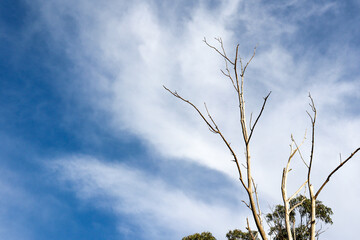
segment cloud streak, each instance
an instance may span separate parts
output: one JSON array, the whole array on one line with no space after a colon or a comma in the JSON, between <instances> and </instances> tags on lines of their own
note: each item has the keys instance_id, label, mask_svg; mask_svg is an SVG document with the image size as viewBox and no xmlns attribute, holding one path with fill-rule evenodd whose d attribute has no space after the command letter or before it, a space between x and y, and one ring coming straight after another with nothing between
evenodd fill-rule
<instances>
[{"instance_id":1,"label":"cloud streak","mask_svg":"<svg viewBox=\"0 0 360 240\"><path fill-rule=\"evenodd\" d=\"M187 14L179 15L180 10L171 7L163 14L164 6L155 2L137 1L133 4L110 1L108 5L99 7L95 1L64 1L57 3L38 1L42 7L42 14L54 39L64 45L81 77L77 83L83 86L80 101L107 114L111 131L120 135L127 132L136 136L156 155L163 159L187 161L218 171L235 179L236 172L230 162L231 156L216 137L212 137L197 115L187 106L179 102L162 89L163 83L200 107L205 101L220 127L241 155L243 150L241 146L240 130L233 127L238 125L238 115L232 87L221 75L218 69L223 65L223 60L201 42L204 36L222 36L229 55L233 54L231 50L236 42L240 42L244 59L249 59L254 44L259 43L258 52L247 73L246 93L248 112L255 111L261 106L262 97L270 90L274 92L254 137L253 153L255 178L259 184L263 202L271 204L280 202L279 186L281 170L287 158L290 133L300 140L310 125L306 113L308 91L312 93L319 112L319 118L317 130L316 163L313 175L314 183L319 183L338 162L337 158L339 151L346 155L360 143L360 117L358 109L351 107L355 101L359 101L359 78L346 60L360 61L358 57L345 47L346 54L339 54L337 41L330 42L325 52L319 51L320 46L313 42L307 50L308 41L301 36L305 23L314 19L323 21L326 14L336 14L342 6L335 3L320 6L306 0L303 8L297 9L301 1L293 1L286 6L292 14L286 14L282 3L264 4L261 0L250 3L243 1L225 1L212 8L201 1L190 8L178 3L177 7ZM210 226L217 232L216 222L208 221L202 212L210 212L210 207L190 199L179 191L171 191L164 183L153 180L155 185L160 187L155 194L147 190L146 175L121 166L110 166L95 160L75 160L68 165L60 163L64 176L77 185L76 189L84 199L93 198L98 191L116 199L110 202L118 212L145 212L151 216L147 220L160 226L170 222L173 227L179 221L186 222L191 221L183 213L190 208L196 221L182 227L184 231ZM343 184L360 180L351 169L359 169L359 163L354 161L342 170L341 175L326 191L324 198L341 213L348 210L335 204L342 198L330 194L341 190ZM302 182L301 173L305 170L300 161L294 165L299 172L290 188L296 189L297 184ZM225 219L231 215L228 209L217 206L210 216L221 215L220 219ZM349 228L335 215L335 223L339 229ZM66 24L69 18L74 24L75 37L69 33L71 29ZM347 200L354 203L360 199L360 191ZM327 238L337 239L336 231L329 231ZM154 202L161 202L165 208L157 208ZM344 81L343 76L350 76L353 80ZM126 187L122 193L116 189ZM166 214L170 210L175 217ZM172 201L178 197L182 201ZM133 209L134 204L141 209ZM194 222L204 222L200 226ZM309 144L304 146L305 153ZM151 199L150 203L144 199Z\"/></svg>"},{"instance_id":2,"label":"cloud streak","mask_svg":"<svg viewBox=\"0 0 360 240\"><path fill-rule=\"evenodd\" d=\"M234 227L239 223L243 222L244 217L239 212L219 204L198 200L167 184L160 179L138 170L130 168L123 164L105 163L90 157L82 156L58 160L50 168L59 173L60 179L70 184L72 190L76 192L79 198L84 200L98 208L99 207L116 214L124 216L119 219L118 226L120 231L124 230L129 222L133 222L139 226L137 231L133 230L132 234L146 236L155 239L180 239L186 233L190 234L201 229L206 229L212 232L219 237L223 236L227 232L229 228Z\"/></svg>"}]
</instances>

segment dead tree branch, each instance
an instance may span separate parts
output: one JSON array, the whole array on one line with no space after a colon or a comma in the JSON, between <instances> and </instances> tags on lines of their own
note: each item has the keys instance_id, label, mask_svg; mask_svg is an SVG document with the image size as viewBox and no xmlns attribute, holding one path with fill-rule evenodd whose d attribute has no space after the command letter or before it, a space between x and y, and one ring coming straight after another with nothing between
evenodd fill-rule
<instances>
[{"instance_id":1,"label":"dead tree branch","mask_svg":"<svg viewBox=\"0 0 360 240\"><path fill-rule=\"evenodd\" d=\"M290 214L295 208L296 207L303 203L302 202L298 205L291 208L290 207L290 201L300 192L302 188L306 185L307 181L305 181L293 195L289 198L287 196L287 181L288 173L289 173L291 169L290 168L289 170L291 161L294 156L299 150L300 147L304 142L306 135L299 147L295 142L292 135L291 136L292 144L290 145L291 149L290 155L286 166L283 170L281 189L284 206L285 216L285 226L288 237L288 240L292 240L295 236L295 234L293 235L291 227L290 218ZM292 146L295 144L296 148L293 150Z\"/></svg>"},{"instance_id":2,"label":"dead tree branch","mask_svg":"<svg viewBox=\"0 0 360 240\"><path fill-rule=\"evenodd\" d=\"M310 105L313 115L312 115L308 112L307 112L310 118L312 126L312 138L310 155L310 159L308 167L308 175L307 179L311 204L311 208L310 231L310 240L315 240L316 234L316 220L315 222L316 214L316 200L318 196L327 183L330 181L331 176L335 173L342 167L359 151L360 151L360 148L356 149L345 161L341 161L339 165L331 172L316 193L315 192L314 188L310 181L311 179L311 173L313 160L315 140L315 127L317 112L313 99L309 93L309 97L311 101L309 105Z\"/></svg>"},{"instance_id":3,"label":"dead tree branch","mask_svg":"<svg viewBox=\"0 0 360 240\"><path fill-rule=\"evenodd\" d=\"M352 153L350 155L347 159L339 164L328 176L324 182L316 193L315 196L315 198L316 200L321 191L324 187L330 180L331 176L343 166L359 151L360 151L360 148L357 149Z\"/></svg>"},{"instance_id":4,"label":"dead tree branch","mask_svg":"<svg viewBox=\"0 0 360 240\"><path fill-rule=\"evenodd\" d=\"M266 104L267 100L271 93L271 90L268 95L264 98L264 101L261 109L259 114L256 119L253 126L251 126L251 119L250 122L250 134L248 140L249 142L251 138L254 131L254 129L263 112Z\"/></svg>"},{"instance_id":5,"label":"dead tree branch","mask_svg":"<svg viewBox=\"0 0 360 240\"><path fill-rule=\"evenodd\" d=\"M268 98L271 92L265 97L261 110L255 121L254 125L250 127L249 132L246 123L245 109L244 90L244 77L246 69L254 57L256 52L256 48L254 48L254 52L250 59L243 68L242 60L239 56L239 45L236 46L234 61L227 56L222 39L220 38L214 38L220 43L220 48L215 47L207 42L206 38L203 39L204 43L209 47L215 50L225 61L225 71L221 70L222 74L228 78L229 78L236 92L239 105L240 124L245 147L245 162L246 176L242 174L240 167L239 161L236 154L222 133L208 110L208 109L205 103L205 107L207 114L207 119L202 113L193 103L183 98L176 92L170 90L164 86L164 88L174 96L187 103L195 109L207 125L210 131L216 134L218 133L234 158L238 171L240 181L247 193L249 199L249 203L244 202L251 211L257 228L263 240L267 240L267 238L263 225L261 217L261 213L257 188L252 178L251 167L251 161L249 143L256 125L258 122L264 110ZM228 63L234 67L231 73ZM239 69L238 63L242 64Z\"/></svg>"},{"instance_id":6,"label":"dead tree branch","mask_svg":"<svg viewBox=\"0 0 360 240\"><path fill-rule=\"evenodd\" d=\"M176 91L172 91L164 86L164 89L177 98L190 105L198 113L212 133L218 134L232 155L238 171L240 181L248 196L248 201L243 201L246 206L250 209L257 229L259 234L263 240L267 240L268 238L265 232L262 219L257 186L252 176L250 148L250 143L255 129L262 115L271 92L265 97L261 108L252 126L252 113L250 116L249 127L247 123L245 108L244 83L244 76L247 68L255 56L256 52L256 46L252 55L247 63L243 66L243 61L239 54L239 44L236 44L234 60L231 60L227 55L221 38L215 38L220 45L218 48L208 43L205 37L203 42L209 47L214 50L224 59L225 65L225 70L221 70L222 74L229 79L236 92L237 102L238 100L240 126L243 140L245 147L245 154L244 168L242 173L240 162L235 151L231 146L229 141L225 137L212 116L206 104L204 103L206 113L205 115L190 101L180 96ZM283 170L281 188L285 211L285 225L288 238L290 240L296 239L295 224L295 219L291 224L290 219L290 213L302 204L306 198L297 203L293 206L290 206L290 201L296 197L302 189L308 186L311 204L311 213L310 219L306 219L307 223L306 227L310 227L310 240L314 240L319 234L320 230L316 232L316 200L318 196L333 175L351 159L356 153L360 151L360 148L356 149L345 161L340 160L340 164L329 174L317 192L314 191L314 187L311 182L311 174L313 163L315 143L315 126L317 115L317 111L312 97L309 93L310 105L312 113L307 112L310 118L312 127L310 156L308 164L304 159L300 151L300 147L304 141L298 146L292 136L291 150L286 166ZM291 170L290 165L292 159L298 151L301 159L307 168L307 177L303 184L289 198L287 195L287 182L288 174ZM247 218L247 228L253 240L256 238L251 231ZM304 139L306 138L306 133Z\"/></svg>"},{"instance_id":7,"label":"dead tree branch","mask_svg":"<svg viewBox=\"0 0 360 240\"><path fill-rule=\"evenodd\" d=\"M247 229L249 233L252 240L256 240L256 237L258 233L256 233L255 237L250 227L249 223L248 218L246 218L247 222Z\"/></svg>"},{"instance_id":8,"label":"dead tree branch","mask_svg":"<svg viewBox=\"0 0 360 240\"><path fill-rule=\"evenodd\" d=\"M243 77L245 73L246 69L252 60L255 56L256 52L256 48L255 46L253 53L253 54L250 59L246 64L244 68L242 66L242 61L240 57L241 69L241 73L242 71L241 76L242 77Z\"/></svg>"},{"instance_id":9,"label":"dead tree branch","mask_svg":"<svg viewBox=\"0 0 360 240\"><path fill-rule=\"evenodd\" d=\"M235 161L238 171L239 175L239 179L246 190L247 188L245 182L244 182L242 174L237 156L235 152L230 145L230 144L226 139L211 116L205 104L205 107L208 115L210 119L211 123L210 123L202 113L193 103L186 99L182 98L175 90L174 92L167 88L168 87L163 86L165 90L166 90L176 97L190 105L195 109L207 125L208 126L210 131L216 134L219 134L221 138L231 153L234 158L234 163Z\"/></svg>"},{"instance_id":10,"label":"dead tree branch","mask_svg":"<svg viewBox=\"0 0 360 240\"><path fill-rule=\"evenodd\" d=\"M312 126L311 148L310 155L310 159L308 167L307 182L308 182L309 194L311 203L311 207L310 234L310 240L315 240L316 226L315 222L316 212L316 199L314 193L314 188L310 181L311 179L311 174L313 159L314 152L315 138L315 127L317 112L313 99L310 93L309 92L309 97L311 102L309 104L312 110L313 114L313 117L308 111L307 113L310 118Z\"/></svg>"},{"instance_id":11,"label":"dead tree branch","mask_svg":"<svg viewBox=\"0 0 360 240\"><path fill-rule=\"evenodd\" d=\"M235 63L230 60L226 55L225 51L223 51L223 53L219 51L216 47L213 46L208 43L205 37L204 38L203 42L208 46L213 49L220 54L223 58L227 60L230 64L235 65ZM224 49L222 39L220 38L214 38L218 41L219 41L220 44L222 49Z\"/></svg>"}]
</instances>

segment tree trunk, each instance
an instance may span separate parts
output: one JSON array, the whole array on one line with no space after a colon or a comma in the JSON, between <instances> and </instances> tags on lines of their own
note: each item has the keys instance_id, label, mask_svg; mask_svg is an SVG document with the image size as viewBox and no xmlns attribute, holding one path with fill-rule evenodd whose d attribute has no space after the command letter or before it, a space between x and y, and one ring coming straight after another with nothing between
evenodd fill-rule
<instances>
[{"instance_id":1,"label":"tree trunk","mask_svg":"<svg viewBox=\"0 0 360 240\"><path fill-rule=\"evenodd\" d=\"M310 193L311 207L311 217L310 224L311 222L310 235L310 240L315 240L315 236L316 224L315 220L316 212L316 198L315 198L313 185L310 185L309 189Z\"/></svg>"}]
</instances>

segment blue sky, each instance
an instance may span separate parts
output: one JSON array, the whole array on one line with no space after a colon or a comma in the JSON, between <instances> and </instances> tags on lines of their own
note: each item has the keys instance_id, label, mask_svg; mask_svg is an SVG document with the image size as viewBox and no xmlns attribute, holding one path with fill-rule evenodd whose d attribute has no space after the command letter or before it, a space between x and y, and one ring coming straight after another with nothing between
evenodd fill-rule
<instances>
[{"instance_id":1,"label":"blue sky","mask_svg":"<svg viewBox=\"0 0 360 240\"><path fill-rule=\"evenodd\" d=\"M318 110L317 140L313 178L314 183L319 185L339 161L339 152L344 157L360 146L360 16L359 1L243 1L239 0L205 1L108 0L102 2L91 0L70 1L24 0L1 0L0 5L0 140L0 238L12 240L23 239L176 239L195 232L210 231L219 239L224 239L228 229L244 228L249 212L241 202L246 197L240 186L230 155L217 137L209 132L194 111L164 91L163 84L190 99L199 107L205 101L222 129L241 156L243 151L235 101L231 86L220 73L224 61L201 41L206 37L211 44L217 44L213 37L222 37L229 55L233 54L234 47L239 43L241 56L247 60L257 44L257 54L246 73L247 112L257 112L267 91L273 92L253 140L252 152L254 177L258 184L263 212L268 212L270 207L281 202L280 177L289 152L290 134L300 140L309 127L307 94L311 92ZM334 212L334 224L323 235L324 239L353 239L356 222L348 219L349 214L360 215L360 210L351 206L360 202L360 188L353 184L360 181L360 160L358 156L334 177L320 197ZM294 162L294 172L290 179L289 187L292 191L303 182L305 169L300 160ZM303 155L308 156L309 140L303 146Z\"/></svg>"}]
</instances>

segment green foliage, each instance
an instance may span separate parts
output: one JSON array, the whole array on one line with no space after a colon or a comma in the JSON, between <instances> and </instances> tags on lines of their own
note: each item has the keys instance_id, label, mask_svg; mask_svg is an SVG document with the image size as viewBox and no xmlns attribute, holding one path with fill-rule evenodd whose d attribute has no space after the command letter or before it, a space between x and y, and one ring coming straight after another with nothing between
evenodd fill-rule
<instances>
[{"instance_id":1,"label":"green foliage","mask_svg":"<svg viewBox=\"0 0 360 240\"><path fill-rule=\"evenodd\" d=\"M202 232L201 234L197 233L186 237L182 238L182 240L216 240L215 236L214 238L213 235L209 232Z\"/></svg>"},{"instance_id":2,"label":"green foliage","mask_svg":"<svg viewBox=\"0 0 360 240\"><path fill-rule=\"evenodd\" d=\"M310 236L311 204L311 200L302 195L300 195L290 201L290 208L302 202L302 204L297 206L290 214L290 221L293 229L295 222L299 223L295 226L296 240L308 240ZM270 227L269 234L273 240L284 240L288 239L287 232L285 226L285 210L283 205L277 205L273 211L273 212L266 215L266 220ZM321 232L321 228L321 224L333 224L331 217L333 213L331 209L323 204L322 202L317 200L316 203L316 211L315 215L317 224L320 226L316 234L317 237ZM248 232L244 232L238 229L227 232L226 236L228 240L252 240L251 234ZM185 237L181 240L216 240L210 232L204 232L200 234L198 233ZM252 231L253 236L256 236L257 231ZM257 236L255 240L260 240Z\"/></svg>"},{"instance_id":3,"label":"green foliage","mask_svg":"<svg viewBox=\"0 0 360 240\"><path fill-rule=\"evenodd\" d=\"M293 206L304 199L305 199L303 203L298 207L296 208L302 218L309 220L311 216L311 201L304 196L302 195L301 195L296 198L292 199L292 201L290 201L290 205ZM316 219L320 220L323 222L327 224L333 224L332 220L330 216L331 215L333 214L332 209L322 204L322 202L318 200L316 200Z\"/></svg>"},{"instance_id":4,"label":"green foliage","mask_svg":"<svg viewBox=\"0 0 360 240\"><path fill-rule=\"evenodd\" d=\"M236 229L232 231L230 230L226 235L227 239L230 240L253 240L249 232L242 232L241 230L237 229ZM192 235L182 238L182 240L216 240L216 238L212 236L213 235L209 232L204 232L200 234L198 233L196 233ZM252 231L253 236L258 236L256 231ZM258 239L260 238L256 237L256 240L260 240Z\"/></svg>"},{"instance_id":5,"label":"green foliage","mask_svg":"<svg viewBox=\"0 0 360 240\"><path fill-rule=\"evenodd\" d=\"M303 203L296 207L290 214L290 221L293 229L296 220L299 224L295 226L296 240L304 240L309 239L310 233L311 207L311 200L302 195L290 200L290 208L301 202ZM284 206L280 205L277 205L272 213L266 214L266 220L270 226L269 235L273 236L273 240L282 240L287 239L287 232L285 226L285 213ZM332 224L331 214L333 214L332 209L322 204L322 202L317 200L316 203L316 211L315 215L317 223L321 225L321 223L328 224ZM320 233L320 229L316 234L319 235Z\"/></svg>"},{"instance_id":6,"label":"green foliage","mask_svg":"<svg viewBox=\"0 0 360 240\"><path fill-rule=\"evenodd\" d=\"M242 232L241 230L237 229L236 229L232 231L230 230L226 235L227 239L230 240L253 240L250 233L248 232ZM257 233L256 231L252 231L252 235L255 237L256 235L256 238L254 239L258 240Z\"/></svg>"}]
</instances>

